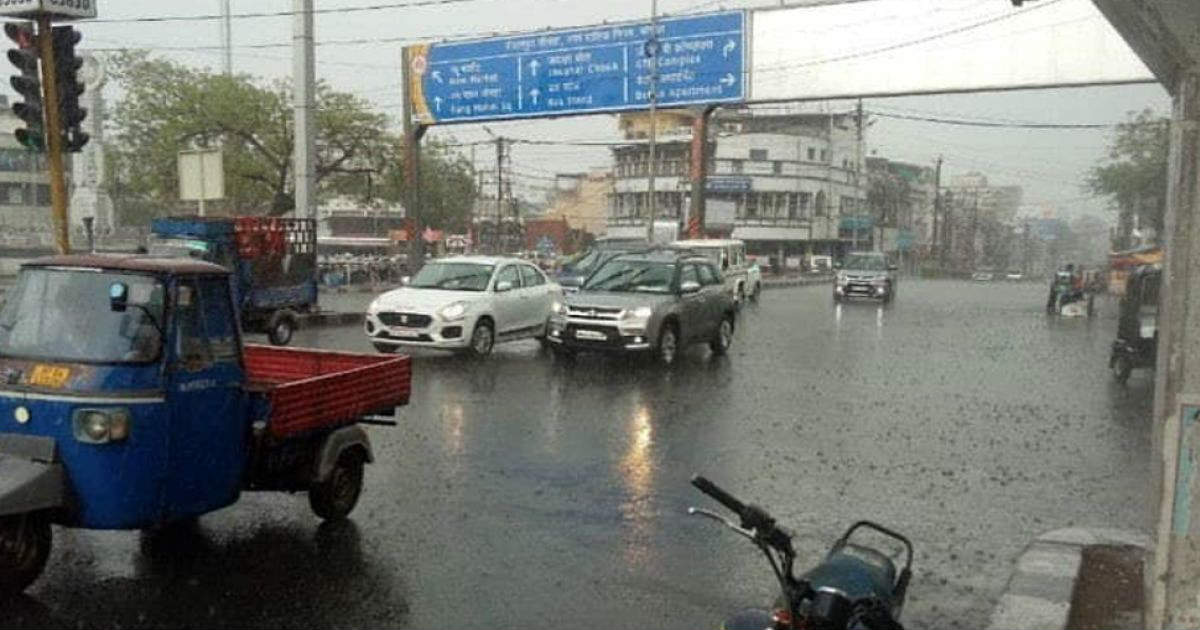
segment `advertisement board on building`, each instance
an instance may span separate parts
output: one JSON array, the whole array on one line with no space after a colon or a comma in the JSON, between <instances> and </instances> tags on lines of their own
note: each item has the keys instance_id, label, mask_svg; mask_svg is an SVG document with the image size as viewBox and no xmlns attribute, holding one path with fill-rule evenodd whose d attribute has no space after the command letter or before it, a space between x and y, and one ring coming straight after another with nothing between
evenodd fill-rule
<instances>
[{"instance_id":1,"label":"advertisement board on building","mask_svg":"<svg viewBox=\"0 0 1200 630\"><path fill-rule=\"evenodd\" d=\"M729 176L711 176L706 179L705 186L706 190L710 192L747 192L752 190L753 186L751 177Z\"/></svg>"}]
</instances>

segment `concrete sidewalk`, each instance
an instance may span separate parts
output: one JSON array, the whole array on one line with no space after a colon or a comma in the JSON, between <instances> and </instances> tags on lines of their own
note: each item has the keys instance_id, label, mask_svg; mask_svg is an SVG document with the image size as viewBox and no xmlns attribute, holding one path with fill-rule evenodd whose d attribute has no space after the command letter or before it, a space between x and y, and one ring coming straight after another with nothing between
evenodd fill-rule
<instances>
[{"instance_id":1,"label":"concrete sidewalk","mask_svg":"<svg viewBox=\"0 0 1200 630\"><path fill-rule=\"evenodd\" d=\"M1148 549L1149 537L1144 534L1132 531L1088 528L1069 528L1048 532L1036 538L1018 558L1005 592L992 612L989 630L1049 630L1066 628L1077 584L1080 580L1081 559L1085 548L1100 545L1132 546Z\"/></svg>"}]
</instances>

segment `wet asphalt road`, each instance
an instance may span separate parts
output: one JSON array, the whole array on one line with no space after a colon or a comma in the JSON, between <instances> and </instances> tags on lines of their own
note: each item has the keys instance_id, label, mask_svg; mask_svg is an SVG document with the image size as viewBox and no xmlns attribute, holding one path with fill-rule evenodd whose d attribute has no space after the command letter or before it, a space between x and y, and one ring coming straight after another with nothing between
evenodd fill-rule
<instances>
[{"instance_id":1,"label":"wet asphalt road","mask_svg":"<svg viewBox=\"0 0 1200 630\"><path fill-rule=\"evenodd\" d=\"M1099 301L1100 316L1090 321L1047 319L1042 285L907 281L891 307L859 302L835 308L826 286L771 291L745 311L730 357L714 358L697 346L668 372L642 362L586 355L573 364L557 362L531 342L511 343L483 362L430 352L414 353L414 394L397 428L371 427L378 462L368 469L365 493L349 524L321 525L301 495L255 494L182 530L163 533L56 531L56 547L46 574L0 623L30 627L290 627L717 628L726 613L773 599L775 584L766 563L749 543L710 522L685 515L687 505L718 506L687 484L692 473L701 472L743 498L762 504L797 532L798 567L807 566L855 519L870 518L909 534L918 550L904 623L910 628L982 628L1023 546L1042 531L1068 526L1147 527L1151 372L1137 371L1127 387L1115 386L1105 368L1117 303ZM369 351L358 327L303 331L294 344Z\"/></svg>"}]
</instances>

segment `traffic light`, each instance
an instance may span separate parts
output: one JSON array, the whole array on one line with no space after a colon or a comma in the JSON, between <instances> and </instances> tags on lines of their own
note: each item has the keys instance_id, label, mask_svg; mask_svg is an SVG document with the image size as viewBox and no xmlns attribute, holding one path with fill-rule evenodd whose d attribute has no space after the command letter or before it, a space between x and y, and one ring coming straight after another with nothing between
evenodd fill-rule
<instances>
[{"instance_id":1,"label":"traffic light","mask_svg":"<svg viewBox=\"0 0 1200 630\"><path fill-rule=\"evenodd\" d=\"M75 54L75 48L81 39L81 33L70 26L56 26L51 29L52 44L54 49L54 57L60 121L63 131L63 150L69 152L79 152L89 140L89 135L82 131L81 125L87 114L87 109L80 107L79 99L86 87L78 80L78 73L83 64L83 60Z\"/></svg>"},{"instance_id":2,"label":"traffic light","mask_svg":"<svg viewBox=\"0 0 1200 630\"><path fill-rule=\"evenodd\" d=\"M25 127L17 129L14 134L20 144L28 148L41 151L45 149L45 140L41 82L39 74L39 56L36 36L31 23L4 23L5 35L16 44L18 48L10 49L7 53L8 59L21 73L10 78L11 85L24 101L12 104L12 110L17 117L24 121Z\"/></svg>"}]
</instances>

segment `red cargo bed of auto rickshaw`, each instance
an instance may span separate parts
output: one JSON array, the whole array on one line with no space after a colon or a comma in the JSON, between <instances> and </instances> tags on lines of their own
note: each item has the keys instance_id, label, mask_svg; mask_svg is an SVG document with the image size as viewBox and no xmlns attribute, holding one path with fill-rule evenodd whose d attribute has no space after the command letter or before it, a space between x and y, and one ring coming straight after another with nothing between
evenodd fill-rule
<instances>
[{"instance_id":1,"label":"red cargo bed of auto rickshaw","mask_svg":"<svg viewBox=\"0 0 1200 630\"><path fill-rule=\"evenodd\" d=\"M244 361L250 390L265 398L268 406L268 430L273 437L285 438L342 424L352 423L367 415L389 413L396 407L408 404L411 390L411 359L406 356L391 356L277 347L248 344L244 348Z\"/></svg>"}]
</instances>

